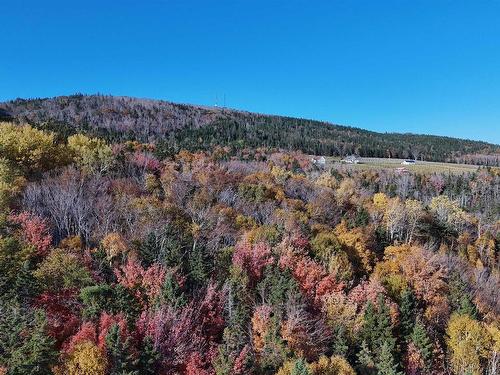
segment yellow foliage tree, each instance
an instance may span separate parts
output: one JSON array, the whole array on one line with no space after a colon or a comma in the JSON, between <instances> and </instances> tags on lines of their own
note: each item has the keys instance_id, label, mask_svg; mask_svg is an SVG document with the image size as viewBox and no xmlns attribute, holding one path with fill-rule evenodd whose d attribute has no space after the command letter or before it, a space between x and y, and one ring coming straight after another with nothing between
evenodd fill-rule
<instances>
[{"instance_id":1,"label":"yellow foliage tree","mask_svg":"<svg viewBox=\"0 0 500 375\"><path fill-rule=\"evenodd\" d=\"M406 242L411 243L418 223L424 215L424 211L422 203L419 201L411 199L407 199L404 204L405 204L406 213L407 229Z\"/></svg>"},{"instance_id":2,"label":"yellow foliage tree","mask_svg":"<svg viewBox=\"0 0 500 375\"><path fill-rule=\"evenodd\" d=\"M70 355L65 365L66 369L65 375L102 375L106 374L107 360L106 356L103 353L96 345L89 341L86 341L78 344Z\"/></svg>"},{"instance_id":3,"label":"yellow foliage tree","mask_svg":"<svg viewBox=\"0 0 500 375\"><path fill-rule=\"evenodd\" d=\"M336 199L340 205L346 205L350 203L356 203L353 202L356 190L356 184L353 178L349 178L343 179L335 193Z\"/></svg>"},{"instance_id":4,"label":"yellow foliage tree","mask_svg":"<svg viewBox=\"0 0 500 375\"><path fill-rule=\"evenodd\" d=\"M453 371L457 374L469 374L478 375L482 373L482 368L481 364L489 355L489 349L492 343L492 339L490 334L481 323L466 315L453 314L450 318L446 332L447 334L447 342Z\"/></svg>"},{"instance_id":5,"label":"yellow foliage tree","mask_svg":"<svg viewBox=\"0 0 500 375\"><path fill-rule=\"evenodd\" d=\"M462 210L456 202L451 200L446 196L442 195L433 198L429 206L429 208L439 222L450 227L458 232L460 232L464 227L469 220L469 218L465 211Z\"/></svg>"},{"instance_id":6,"label":"yellow foliage tree","mask_svg":"<svg viewBox=\"0 0 500 375\"><path fill-rule=\"evenodd\" d=\"M108 234L101 240L101 244L105 250L107 255L108 260L112 260L114 258L126 253L128 249L126 242L120 234L115 232L113 232Z\"/></svg>"},{"instance_id":7,"label":"yellow foliage tree","mask_svg":"<svg viewBox=\"0 0 500 375\"><path fill-rule=\"evenodd\" d=\"M0 211L6 210L9 203L16 194L20 193L25 183L25 179L17 174L9 164L8 160L4 158L0 158Z\"/></svg>"},{"instance_id":8,"label":"yellow foliage tree","mask_svg":"<svg viewBox=\"0 0 500 375\"><path fill-rule=\"evenodd\" d=\"M91 138L81 134L77 134L72 136L68 137L68 147L72 153L75 161L83 168L91 172L98 172L102 173L108 171L112 166L114 159L112 150L110 146L106 144L106 142L98 138Z\"/></svg>"},{"instance_id":9,"label":"yellow foliage tree","mask_svg":"<svg viewBox=\"0 0 500 375\"><path fill-rule=\"evenodd\" d=\"M344 293L339 292L330 294L324 301L323 306L323 310L326 315L327 321L330 326L333 327L340 325L345 326L347 335L354 340L356 331L362 326L363 315L357 313L357 307L354 303L350 302L348 298Z\"/></svg>"},{"instance_id":10,"label":"yellow foliage tree","mask_svg":"<svg viewBox=\"0 0 500 375\"><path fill-rule=\"evenodd\" d=\"M337 189L338 184L337 180L328 172L324 172L316 179L315 183L316 185L333 189Z\"/></svg>"},{"instance_id":11,"label":"yellow foliage tree","mask_svg":"<svg viewBox=\"0 0 500 375\"><path fill-rule=\"evenodd\" d=\"M21 171L27 175L42 172L50 169L66 161L66 155L64 147L56 144L54 134L38 130L28 125L16 125L9 123L2 122L0 125L0 154L4 158L14 163Z\"/></svg>"},{"instance_id":12,"label":"yellow foliage tree","mask_svg":"<svg viewBox=\"0 0 500 375\"><path fill-rule=\"evenodd\" d=\"M362 228L358 227L358 228L349 229L343 220L335 229L334 233L335 233L344 250L351 259L356 259L364 271L368 273L372 270L375 259L375 255L370 249L371 237L370 239L369 233Z\"/></svg>"},{"instance_id":13,"label":"yellow foliage tree","mask_svg":"<svg viewBox=\"0 0 500 375\"><path fill-rule=\"evenodd\" d=\"M310 371L312 375L356 375L356 372L354 370L346 360L347 359L337 355L330 357L322 356L315 362L310 365Z\"/></svg>"},{"instance_id":14,"label":"yellow foliage tree","mask_svg":"<svg viewBox=\"0 0 500 375\"><path fill-rule=\"evenodd\" d=\"M256 310L251 320L252 324L252 335L254 347L257 354L259 354L264 349L266 336L270 328L270 319L271 309L268 305L263 305Z\"/></svg>"},{"instance_id":15,"label":"yellow foliage tree","mask_svg":"<svg viewBox=\"0 0 500 375\"><path fill-rule=\"evenodd\" d=\"M391 241L398 238L401 238L401 236L405 227L405 218L405 208L400 199L397 197L388 200L384 214L384 221L386 226L386 230L389 236Z\"/></svg>"},{"instance_id":16,"label":"yellow foliage tree","mask_svg":"<svg viewBox=\"0 0 500 375\"><path fill-rule=\"evenodd\" d=\"M53 249L45 259L40 264L37 270L32 273L42 286L48 290L52 289L55 290L62 288L72 288L85 286L92 284L92 279L79 256L64 249Z\"/></svg>"},{"instance_id":17,"label":"yellow foliage tree","mask_svg":"<svg viewBox=\"0 0 500 375\"><path fill-rule=\"evenodd\" d=\"M375 193L373 196L373 203L376 209L377 209L383 212L385 211L388 203L389 198L383 193Z\"/></svg>"},{"instance_id":18,"label":"yellow foliage tree","mask_svg":"<svg viewBox=\"0 0 500 375\"><path fill-rule=\"evenodd\" d=\"M285 362L276 373L275 375L292 375L292 371L294 370L295 366L295 361L293 360L288 360L290 361Z\"/></svg>"}]
</instances>

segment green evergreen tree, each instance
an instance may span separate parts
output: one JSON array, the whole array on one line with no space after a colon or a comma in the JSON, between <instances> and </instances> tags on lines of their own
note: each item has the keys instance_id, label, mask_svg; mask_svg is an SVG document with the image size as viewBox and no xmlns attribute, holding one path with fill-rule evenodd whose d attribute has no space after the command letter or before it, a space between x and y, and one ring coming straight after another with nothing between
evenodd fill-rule
<instances>
[{"instance_id":1,"label":"green evergreen tree","mask_svg":"<svg viewBox=\"0 0 500 375\"><path fill-rule=\"evenodd\" d=\"M158 363L160 356L158 352L154 347L152 338L148 336L143 340L143 345L138 357L137 364L138 375L153 375L157 374L157 369Z\"/></svg>"},{"instance_id":2,"label":"green evergreen tree","mask_svg":"<svg viewBox=\"0 0 500 375\"><path fill-rule=\"evenodd\" d=\"M22 306L27 306L30 300L38 294L39 290L39 286L36 280L33 275L32 270L31 262L27 260L20 269L15 281L13 288L15 292L15 298L19 301Z\"/></svg>"},{"instance_id":3,"label":"green evergreen tree","mask_svg":"<svg viewBox=\"0 0 500 375\"><path fill-rule=\"evenodd\" d=\"M390 313L388 306L385 304L383 296L380 294L377 300L377 307L378 311L376 317L377 323L376 332L376 339L375 341L378 352L379 352L382 345L386 344L389 348L392 354L396 348L396 340L393 335L392 328L393 330Z\"/></svg>"},{"instance_id":4,"label":"green evergreen tree","mask_svg":"<svg viewBox=\"0 0 500 375\"><path fill-rule=\"evenodd\" d=\"M110 328L105 338L108 357L110 361L109 366L109 375L134 375L138 374L133 367L134 361L130 352L129 341L128 339L125 340L121 337L119 325L113 324Z\"/></svg>"},{"instance_id":5,"label":"green evergreen tree","mask_svg":"<svg viewBox=\"0 0 500 375\"><path fill-rule=\"evenodd\" d=\"M168 273L165 278L159 295L157 300L157 304L161 305L166 304L175 308L179 308L185 305L187 301L186 297L181 289L179 284L176 279L172 273Z\"/></svg>"},{"instance_id":6,"label":"green evergreen tree","mask_svg":"<svg viewBox=\"0 0 500 375\"><path fill-rule=\"evenodd\" d=\"M113 298L112 302L110 306L112 312L116 314L119 313L123 313L127 319L127 322L130 323L134 321L139 316L141 311L141 307L139 302L132 293L132 291L120 284L118 284L113 286Z\"/></svg>"},{"instance_id":7,"label":"green evergreen tree","mask_svg":"<svg viewBox=\"0 0 500 375\"><path fill-rule=\"evenodd\" d=\"M470 316L476 320L478 312L476 307L472 300L472 299L468 290L468 284L464 281L462 277L458 271L453 271L451 274L448 284L449 284L449 298L450 304L453 310L460 314L466 314Z\"/></svg>"},{"instance_id":8,"label":"green evergreen tree","mask_svg":"<svg viewBox=\"0 0 500 375\"><path fill-rule=\"evenodd\" d=\"M189 283L191 288L195 289L204 285L206 285L209 275L209 263L204 253L203 248L199 243L198 246L193 246L192 251L189 252L187 264L188 267L187 272Z\"/></svg>"},{"instance_id":9,"label":"green evergreen tree","mask_svg":"<svg viewBox=\"0 0 500 375\"><path fill-rule=\"evenodd\" d=\"M408 288L403 291L401 295L400 308L400 326L401 334L406 340L410 335L412 333L415 322L416 312L416 308L415 297L411 289Z\"/></svg>"},{"instance_id":10,"label":"green evergreen tree","mask_svg":"<svg viewBox=\"0 0 500 375\"><path fill-rule=\"evenodd\" d=\"M347 335L347 330L344 324L337 324L332 328L333 337L332 350L333 354L338 355L345 357L349 349L349 341Z\"/></svg>"},{"instance_id":11,"label":"green evergreen tree","mask_svg":"<svg viewBox=\"0 0 500 375\"><path fill-rule=\"evenodd\" d=\"M266 373L274 373L284 362L290 353L288 348L281 335L281 319L277 316L272 316L270 319L269 329L265 337L264 347L261 353L260 352L259 363L261 372Z\"/></svg>"},{"instance_id":12,"label":"green evergreen tree","mask_svg":"<svg viewBox=\"0 0 500 375\"><path fill-rule=\"evenodd\" d=\"M370 375L375 373L375 360L374 362L373 354L364 340L361 344L360 350L357 356L357 367L360 373Z\"/></svg>"},{"instance_id":13,"label":"green evergreen tree","mask_svg":"<svg viewBox=\"0 0 500 375\"><path fill-rule=\"evenodd\" d=\"M213 360L213 365L216 375L231 375L233 371L234 363L234 354L229 352L227 343L225 342L218 346L218 353L217 357ZM228 335L227 328L224 333L224 336Z\"/></svg>"},{"instance_id":14,"label":"green evergreen tree","mask_svg":"<svg viewBox=\"0 0 500 375\"><path fill-rule=\"evenodd\" d=\"M363 327L360 333L360 337L363 342L371 348L375 342L376 338L377 322L375 307L371 301L369 301L366 306L363 318Z\"/></svg>"},{"instance_id":15,"label":"green evergreen tree","mask_svg":"<svg viewBox=\"0 0 500 375\"><path fill-rule=\"evenodd\" d=\"M138 247L142 263L144 267L148 267L158 260L158 256L160 252L159 238L154 233L149 233L146 238Z\"/></svg>"},{"instance_id":16,"label":"green evergreen tree","mask_svg":"<svg viewBox=\"0 0 500 375\"><path fill-rule=\"evenodd\" d=\"M389 309L387 305L385 304L383 295L380 294L377 299L377 308L369 301L365 310L363 327L360 333L360 337L366 344L376 362L378 362L381 354L381 349L383 345L387 346L394 357L397 357L397 350L396 341L392 331L393 329Z\"/></svg>"},{"instance_id":17,"label":"green evergreen tree","mask_svg":"<svg viewBox=\"0 0 500 375\"><path fill-rule=\"evenodd\" d=\"M376 375L403 375L398 370L398 366L397 362L394 358L391 348L391 344L388 342L384 342L381 348L379 358L376 366L378 371Z\"/></svg>"},{"instance_id":18,"label":"green evergreen tree","mask_svg":"<svg viewBox=\"0 0 500 375\"><path fill-rule=\"evenodd\" d=\"M476 319L478 318L478 311L476 306L473 302L469 294L464 294L460 299L459 305L457 309L456 310L458 314L463 315L469 315L471 318Z\"/></svg>"},{"instance_id":19,"label":"green evergreen tree","mask_svg":"<svg viewBox=\"0 0 500 375\"><path fill-rule=\"evenodd\" d=\"M84 308L83 309L83 316L87 319L94 319L100 316L102 311L110 310L109 309L113 302L114 292L113 287L107 284L101 284L85 287L80 290L80 299L82 300Z\"/></svg>"},{"instance_id":20,"label":"green evergreen tree","mask_svg":"<svg viewBox=\"0 0 500 375\"><path fill-rule=\"evenodd\" d=\"M299 287L289 270L282 270L275 264L267 266L264 270L262 280L258 283L256 288L259 293L262 300L266 301L273 306L281 310L291 295L296 296L300 295Z\"/></svg>"},{"instance_id":21,"label":"green evergreen tree","mask_svg":"<svg viewBox=\"0 0 500 375\"><path fill-rule=\"evenodd\" d=\"M432 362L433 345L427 333L424 325L419 321L417 321L414 326L413 330L410 337L411 340L419 351L421 356L424 361L426 368L429 368Z\"/></svg>"},{"instance_id":22,"label":"green evergreen tree","mask_svg":"<svg viewBox=\"0 0 500 375\"><path fill-rule=\"evenodd\" d=\"M52 374L51 367L55 363L57 356L57 352L54 347L55 341L46 333L46 319L44 313L38 310L25 316L22 311L15 307L7 308L7 316L2 315L0 319L0 364L8 368L8 375L47 375Z\"/></svg>"},{"instance_id":23,"label":"green evergreen tree","mask_svg":"<svg viewBox=\"0 0 500 375\"><path fill-rule=\"evenodd\" d=\"M310 375L310 372L308 368L307 363L304 359L300 358L295 363L293 368L291 372L291 375Z\"/></svg>"}]
</instances>

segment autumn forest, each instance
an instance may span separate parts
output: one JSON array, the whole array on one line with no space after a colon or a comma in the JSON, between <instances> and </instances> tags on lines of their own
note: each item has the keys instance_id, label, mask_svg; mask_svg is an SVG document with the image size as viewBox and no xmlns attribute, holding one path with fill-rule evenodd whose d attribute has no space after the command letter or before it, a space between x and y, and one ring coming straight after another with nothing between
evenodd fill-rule
<instances>
[{"instance_id":1,"label":"autumn forest","mask_svg":"<svg viewBox=\"0 0 500 375\"><path fill-rule=\"evenodd\" d=\"M451 152L456 141L439 142L444 152L432 143L419 152L441 161L487 162L471 173L400 173L382 168L358 169L339 164L322 166L311 162L309 146L273 143L243 140L236 145L197 125L171 138L159 134L128 137L124 129L101 132L87 122L78 128L58 127L65 118L49 123L33 117L0 122L0 375L140 375L144 374L231 375L255 374L294 375L499 374L500 368L500 173L497 154L483 155L486 145L471 143L467 153ZM332 155L350 151L377 155L375 140L350 149L361 137L346 144L322 144ZM405 149L395 151L401 157L418 156ZM256 124L253 136L260 137Z\"/></svg>"}]
</instances>

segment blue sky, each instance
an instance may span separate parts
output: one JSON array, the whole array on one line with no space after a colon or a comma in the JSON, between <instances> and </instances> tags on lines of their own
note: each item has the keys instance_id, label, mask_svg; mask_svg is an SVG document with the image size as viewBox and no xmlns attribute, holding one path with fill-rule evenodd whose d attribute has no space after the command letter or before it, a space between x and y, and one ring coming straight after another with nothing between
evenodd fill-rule
<instances>
[{"instance_id":1,"label":"blue sky","mask_svg":"<svg viewBox=\"0 0 500 375\"><path fill-rule=\"evenodd\" d=\"M123 95L164 99L179 102L212 105L225 94L227 106L252 111L312 118L374 130L436 134L484 140L500 144L500 1L405 1L384 1L244 0L190 1L149 0L26 1L6 1L1 5L0 39L2 54L0 61L0 101L21 97L46 97L78 92Z\"/></svg>"}]
</instances>

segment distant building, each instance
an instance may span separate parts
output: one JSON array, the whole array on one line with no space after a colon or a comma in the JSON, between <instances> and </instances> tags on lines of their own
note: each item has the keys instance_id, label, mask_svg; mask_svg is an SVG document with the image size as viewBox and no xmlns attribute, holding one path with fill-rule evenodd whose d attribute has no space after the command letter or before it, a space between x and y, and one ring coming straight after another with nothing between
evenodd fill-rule
<instances>
[{"instance_id":1,"label":"distant building","mask_svg":"<svg viewBox=\"0 0 500 375\"><path fill-rule=\"evenodd\" d=\"M403 160L401 163L401 164L406 165L412 165L417 163L417 161L412 159L405 159L407 160Z\"/></svg>"},{"instance_id":2,"label":"distant building","mask_svg":"<svg viewBox=\"0 0 500 375\"><path fill-rule=\"evenodd\" d=\"M408 159L407 159L402 162L400 163L403 165L412 165L416 164L416 160Z\"/></svg>"},{"instance_id":3,"label":"distant building","mask_svg":"<svg viewBox=\"0 0 500 375\"><path fill-rule=\"evenodd\" d=\"M346 156L343 160L342 158L341 162L351 164L356 164L360 163L360 162L359 158L355 155L348 155L350 156Z\"/></svg>"},{"instance_id":4,"label":"distant building","mask_svg":"<svg viewBox=\"0 0 500 375\"><path fill-rule=\"evenodd\" d=\"M319 166L325 166L326 162L326 160L324 156L320 156L322 157L313 157L311 160L312 163Z\"/></svg>"}]
</instances>

